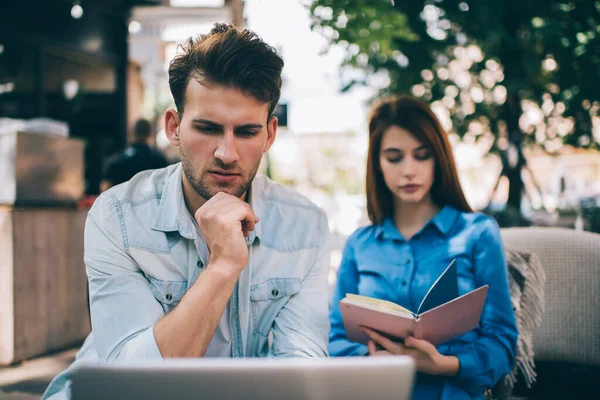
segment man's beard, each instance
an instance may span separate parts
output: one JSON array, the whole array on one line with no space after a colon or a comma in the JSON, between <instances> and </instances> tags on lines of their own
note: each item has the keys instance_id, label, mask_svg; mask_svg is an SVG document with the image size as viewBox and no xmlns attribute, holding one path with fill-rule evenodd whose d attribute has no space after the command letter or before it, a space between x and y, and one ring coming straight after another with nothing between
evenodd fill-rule
<instances>
[{"instance_id":1,"label":"man's beard","mask_svg":"<svg viewBox=\"0 0 600 400\"><path fill-rule=\"evenodd\" d=\"M233 171L234 167L226 165L220 159L214 159L214 164L206 167L196 176L194 168L189 158L181 145L179 147L183 170L186 177L197 193L203 198L207 200L220 192L224 192L239 198L247 192L258 170L260 164L260 160L255 164L251 170L245 173L242 171L235 171L240 173L242 183L235 186L220 186L216 185L212 186L205 180L201 179L204 172L214 169L226 171Z\"/></svg>"}]
</instances>

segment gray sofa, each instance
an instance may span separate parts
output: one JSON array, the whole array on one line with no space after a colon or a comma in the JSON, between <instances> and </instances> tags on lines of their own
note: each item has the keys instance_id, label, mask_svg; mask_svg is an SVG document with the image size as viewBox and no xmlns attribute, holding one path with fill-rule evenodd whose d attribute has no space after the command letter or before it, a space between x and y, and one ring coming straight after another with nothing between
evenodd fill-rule
<instances>
[{"instance_id":1,"label":"gray sofa","mask_svg":"<svg viewBox=\"0 0 600 400\"><path fill-rule=\"evenodd\" d=\"M572 230L546 227L532 227L530 228L506 228L500 230L506 247L516 249L535 254L541 262L546 276L545 291L545 310L540 327L533 329L533 349L535 353L537 380L531 388L526 388L518 378L513 395L529 398L559 399L582 398L594 398L600 391L600 235Z\"/></svg>"}]
</instances>

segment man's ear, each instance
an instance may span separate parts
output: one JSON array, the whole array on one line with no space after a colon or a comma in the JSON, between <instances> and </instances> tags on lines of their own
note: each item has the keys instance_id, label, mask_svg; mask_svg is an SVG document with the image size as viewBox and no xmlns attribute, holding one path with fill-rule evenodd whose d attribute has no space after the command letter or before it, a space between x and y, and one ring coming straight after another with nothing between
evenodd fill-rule
<instances>
[{"instance_id":1,"label":"man's ear","mask_svg":"<svg viewBox=\"0 0 600 400\"><path fill-rule=\"evenodd\" d=\"M180 117L179 113L175 109L169 108L165 113L165 133L170 144L174 147L179 147L180 141L179 135Z\"/></svg>"},{"instance_id":2,"label":"man's ear","mask_svg":"<svg viewBox=\"0 0 600 400\"><path fill-rule=\"evenodd\" d=\"M278 118L274 116L272 116L269 120L267 124L267 129L268 135L267 140L265 146L263 150L263 153L265 153L269 150L273 143L275 139L278 127Z\"/></svg>"}]
</instances>

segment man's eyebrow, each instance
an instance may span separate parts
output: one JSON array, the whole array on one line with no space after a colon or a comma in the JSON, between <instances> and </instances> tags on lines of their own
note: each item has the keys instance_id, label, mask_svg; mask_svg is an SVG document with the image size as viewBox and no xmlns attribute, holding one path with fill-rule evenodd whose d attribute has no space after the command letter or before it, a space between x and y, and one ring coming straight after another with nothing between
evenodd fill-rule
<instances>
[{"instance_id":1,"label":"man's eyebrow","mask_svg":"<svg viewBox=\"0 0 600 400\"><path fill-rule=\"evenodd\" d=\"M195 124L201 124L213 126L218 127L222 127L222 125L209 120L203 119L193 119L192 123L193 122Z\"/></svg>"},{"instance_id":2,"label":"man's eyebrow","mask_svg":"<svg viewBox=\"0 0 600 400\"><path fill-rule=\"evenodd\" d=\"M196 124L200 124L207 125L209 126L222 128L223 126L222 125L209 120L203 119L193 119L193 123ZM262 129L264 125L260 124L256 124L252 123L250 124L245 124L240 126L236 126L235 129Z\"/></svg>"},{"instance_id":3,"label":"man's eyebrow","mask_svg":"<svg viewBox=\"0 0 600 400\"><path fill-rule=\"evenodd\" d=\"M237 126L236 129L262 129L264 125L260 124L243 124L245 125Z\"/></svg>"}]
</instances>

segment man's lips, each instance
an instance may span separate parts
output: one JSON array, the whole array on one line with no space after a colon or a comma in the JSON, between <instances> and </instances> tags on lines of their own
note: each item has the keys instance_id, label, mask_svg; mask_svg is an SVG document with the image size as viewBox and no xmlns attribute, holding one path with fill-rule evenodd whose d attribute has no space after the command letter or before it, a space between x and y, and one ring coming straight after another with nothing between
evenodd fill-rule
<instances>
[{"instance_id":1,"label":"man's lips","mask_svg":"<svg viewBox=\"0 0 600 400\"><path fill-rule=\"evenodd\" d=\"M213 171L209 171L209 173L214 174L222 175L227 176L239 176L240 174L235 172L227 171L215 170L211 170Z\"/></svg>"},{"instance_id":2,"label":"man's lips","mask_svg":"<svg viewBox=\"0 0 600 400\"><path fill-rule=\"evenodd\" d=\"M216 181L222 183L230 183L234 181L239 177L242 176L238 173L237 173L229 171L209 171L209 175Z\"/></svg>"}]
</instances>

